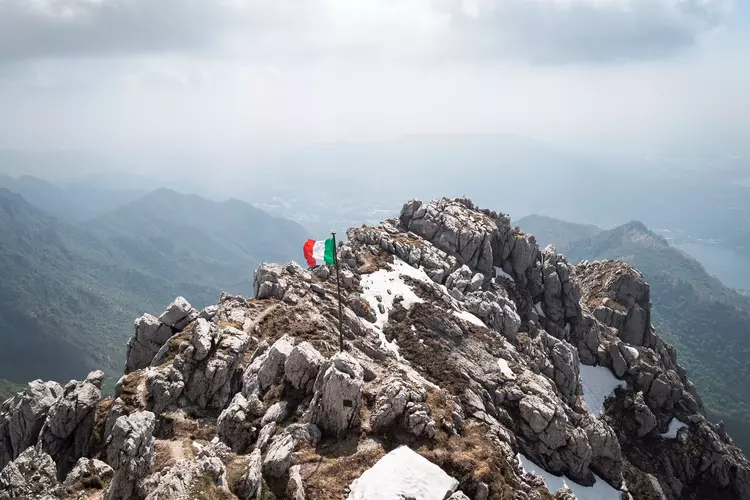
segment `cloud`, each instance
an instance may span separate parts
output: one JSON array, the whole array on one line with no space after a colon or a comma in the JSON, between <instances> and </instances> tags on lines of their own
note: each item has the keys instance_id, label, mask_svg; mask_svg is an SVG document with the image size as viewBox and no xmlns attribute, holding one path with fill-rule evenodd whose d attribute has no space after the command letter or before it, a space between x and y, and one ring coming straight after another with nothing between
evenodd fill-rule
<instances>
[{"instance_id":1,"label":"cloud","mask_svg":"<svg viewBox=\"0 0 750 500\"><path fill-rule=\"evenodd\" d=\"M297 0L0 0L0 59L19 61L36 58L167 53L198 54L260 60L297 59L321 59L404 58L414 60L497 58L515 58L541 62L608 61L626 58L651 58L671 55L696 43L700 37L722 28L732 8L731 0Z\"/></svg>"}]
</instances>

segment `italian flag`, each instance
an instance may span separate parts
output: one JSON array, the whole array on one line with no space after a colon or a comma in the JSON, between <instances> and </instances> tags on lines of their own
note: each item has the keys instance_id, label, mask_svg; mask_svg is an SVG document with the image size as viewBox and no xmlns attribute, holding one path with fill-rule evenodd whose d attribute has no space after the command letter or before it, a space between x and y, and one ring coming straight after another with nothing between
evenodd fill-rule
<instances>
[{"instance_id":1,"label":"italian flag","mask_svg":"<svg viewBox=\"0 0 750 500\"><path fill-rule=\"evenodd\" d=\"M330 265L334 264L335 247L333 238L328 239L323 241L307 240L303 247L304 256L309 266L313 266L317 265L326 264Z\"/></svg>"}]
</instances>

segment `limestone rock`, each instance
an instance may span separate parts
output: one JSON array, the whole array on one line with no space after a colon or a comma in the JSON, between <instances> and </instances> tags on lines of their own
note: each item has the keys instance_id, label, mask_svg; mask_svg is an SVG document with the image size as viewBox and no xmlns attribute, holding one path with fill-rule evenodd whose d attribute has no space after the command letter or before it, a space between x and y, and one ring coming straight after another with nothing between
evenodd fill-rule
<instances>
[{"instance_id":1,"label":"limestone rock","mask_svg":"<svg viewBox=\"0 0 750 500\"><path fill-rule=\"evenodd\" d=\"M126 361L125 374L130 373L136 370L148 367L161 348L170 338L173 334L173 330L169 326L150 314L146 314L135 321L135 335L129 340L128 345Z\"/></svg>"},{"instance_id":2,"label":"limestone rock","mask_svg":"<svg viewBox=\"0 0 750 500\"><path fill-rule=\"evenodd\" d=\"M362 402L362 390L364 383L363 370L360 364L348 353L344 352L335 354L322 368L314 385L315 392L309 410L309 421L319 426L324 433L336 435L359 425L359 414Z\"/></svg>"},{"instance_id":3,"label":"limestone rock","mask_svg":"<svg viewBox=\"0 0 750 500\"><path fill-rule=\"evenodd\" d=\"M147 493L144 500L189 500L195 498L217 498L222 490L226 496L230 495L226 481L226 469L219 457L205 456L194 459L179 461L164 473L153 475L144 480L140 489Z\"/></svg>"},{"instance_id":4,"label":"limestone rock","mask_svg":"<svg viewBox=\"0 0 750 500\"><path fill-rule=\"evenodd\" d=\"M289 473L289 479L286 491L286 498L293 500L304 500L306 499L304 487L300 472L301 466L296 465L291 467Z\"/></svg>"},{"instance_id":5,"label":"limestone rock","mask_svg":"<svg viewBox=\"0 0 750 500\"><path fill-rule=\"evenodd\" d=\"M261 451L257 448L249 456L247 468L244 473L240 485L240 490L238 493L240 500L261 500L262 488L262 466Z\"/></svg>"},{"instance_id":6,"label":"limestone rock","mask_svg":"<svg viewBox=\"0 0 750 500\"><path fill-rule=\"evenodd\" d=\"M116 421L107 444L106 454L109 465L115 470L115 474L105 495L105 500L128 500L134 496L136 482L146 476L154 465L155 455L155 440L153 436L156 420L154 414L147 411L143 411L120 417Z\"/></svg>"},{"instance_id":7,"label":"limestone rock","mask_svg":"<svg viewBox=\"0 0 750 500\"><path fill-rule=\"evenodd\" d=\"M287 288L287 281L283 278L284 270L281 265L275 264L263 263L256 270L254 276L254 295L256 299L267 299L272 298L279 299L283 299L285 293Z\"/></svg>"},{"instance_id":8,"label":"limestone rock","mask_svg":"<svg viewBox=\"0 0 750 500\"><path fill-rule=\"evenodd\" d=\"M39 379L29 383L24 391L5 401L0 407L0 470L17 457L25 450L36 443L49 410L63 394L63 388L55 382L43 382Z\"/></svg>"},{"instance_id":9,"label":"limestone rock","mask_svg":"<svg viewBox=\"0 0 750 500\"><path fill-rule=\"evenodd\" d=\"M263 464L263 474L272 477L281 477L286 473L290 466L293 453L298 441L291 434L284 434L273 440L266 454Z\"/></svg>"},{"instance_id":10,"label":"limestone rock","mask_svg":"<svg viewBox=\"0 0 750 500\"><path fill-rule=\"evenodd\" d=\"M0 472L0 500L9 500L25 498L42 498L44 494L50 494L58 485L56 466L52 458L36 447L29 447Z\"/></svg>"},{"instance_id":11,"label":"limestone rock","mask_svg":"<svg viewBox=\"0 0 750 500\"><path fill-rule=\"evenodd\" d=\"M101 385L104 375L100 370L89 374L86 380L82 382L72 381L65 386L62 397L50 407L43 427L40 433L39 441L43 450L51 456L56 463L59 477L64 478L82 456L86 456L89 452L91 435L94 422L94 411L101 397Z\"/></svg>"},{"instance_id":12,"label":"limestone rock","mask_svg":"<svg viewBox=\"0 0 750 500\"><path fill-rule=\"evenodd\" d=\"M257 374L259 387L262 392L265 391L280 380L285 371L285 364L289 355L291 354L294 348L288 337L282 337L273 344L265 356L265 360L263 361Z\"/></svg>"},{"instance_id":13,"label":"limestone rock","mask_svg":"<svg viewBox=\"0 0 750 500\"><path fill-rule=\"evenodd\" d=\"M227 408L220 415L217 421L217 436L225 443L236 453L242 453L250 447L254 440L256 435L256 428L252 424L253 415L248 402L241 393L238 393Z\"/></svg>"},{"instance_id":14,"label":"limestone rock","mask_svg":"<svg viewBox=\"0 0 750 500\"><path fill-rule=\"evenodd\" d=\"M187 300L182 297L177 297L167 308L167 310L159 316L160 322L175 330L180 331L191 321L198 317L199 313L190 304Z\"/></svg>"},{"instance_id":15,"label":"limestone rock","mask_svg":"<svg viewBox=\"0 0 750 500\"><path fill-rule=\"evenodd\" d=\"M323 356L308 342L302 342L292 349L284 364L284 371L285 377L293 387L301 391L306 394L312 392L316 377L324 361Z\"/></svg>"},{"instance_id":16,"label":"limestone rock","mask_svg":"<svg viewBox=\"0 0 750 500\"><path fill-rule=\"evenodd\" d=\"M114 471L108 464L96 459L82 457L77 463L66 478L63 484L67 486L71 486L80 483L84 485L88 482L96 481L102 486L114 477Z\"/></svg>"}]
</instances>

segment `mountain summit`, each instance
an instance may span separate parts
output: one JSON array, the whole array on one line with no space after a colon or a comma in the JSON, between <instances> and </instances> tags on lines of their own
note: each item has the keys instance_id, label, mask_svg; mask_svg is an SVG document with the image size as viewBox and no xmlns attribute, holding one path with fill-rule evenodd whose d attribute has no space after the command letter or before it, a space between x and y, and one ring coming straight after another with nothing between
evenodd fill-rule
<instances>
[{"instance_id":1,"label":"mountain summit","mask_svg":"<svg viewBox=\"0 0 750 500\"><path fill-rule=\"evenodd\" d=\"M398 219L347 231L348 241L339 247L345 350L338 353L338 311L335 273L324 265L306 271L297 265L261 264L254 274L254 299L223 294L217 305L198 311L180 297L160 315L138 317L115 397L100 400L101 372L63 386L38 380L0 406L0 497L140 499L194 498L403 499L736 499L750 498L750 464L722 428L707 421L699 394L677 362L677 351L662 340L651 324L650 288L639 271L620 261L602 261L572 265L550 247L540 251L533 236L512 228L506 215L477 208L468 199L441 199L430 203L406 202Z\"/></svg>"}]
</instances>

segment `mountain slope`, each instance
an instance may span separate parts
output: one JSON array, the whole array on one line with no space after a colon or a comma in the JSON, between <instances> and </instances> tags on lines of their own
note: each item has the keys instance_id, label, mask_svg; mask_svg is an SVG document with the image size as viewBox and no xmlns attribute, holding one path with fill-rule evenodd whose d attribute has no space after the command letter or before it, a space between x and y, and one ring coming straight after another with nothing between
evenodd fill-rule
<instances>
[{"instance_id":1,"label":"mountain slope","mask_svg":"<svg viewBox=\"0 0 750 500\"><path fill-rule=\"evenodd\" d=\"M541 215L532 214L516 221L515 224L523 229L524 231L534 235L540 247L543 247L549 244L560 246L566 245L573 241L594 236L602 232L604 230L595 225L588 225L573 223Z\"/></svg>"},{"instance_id":2,"label":"mountain slope","mask_svg":"<svg viewBox=\"0 0 750 500\"><path fill-rule=\"evenodd\" d=\"M117 259L144 272L158 275L171 280L186 280L233 288L231 292L252 296L252 271L263 261L282 261L300 257L301 248L308 235L300 225L284 219L272 216L244 202L232 200L221 203L210 201L195 195L185 195L166 189L159 189L105 215L86 223L85 227L109 243L110 250Z\"/></svg>"},{"instance_id":3,"label":"mountain slope","mask_svg":"<svg viewBox=\"0 0 750 500\"><path fill-rule=\"evenodd\" d=\"M669 245L665 239L649 230L641 222L632 222L594 236L556 246L572 261L614 259L629 262L640 269L651 286L651 296L654 306L654 320L666 338L678 348L681 362L704 395L706 406L716 419L722 419L744 449L750 449L750 386L745 382L750 375L750 366L747 362L750 356L750 297L744 296L725 286L717 279L707 273L695 259Z\"/></svg>"},{"instance_id":4,"label":"mountain slope","mask_svg":"<svg viewBox=\"0 0 750 500\"><path fill-rule=\"evenodd\" d=\"M84 368L103 367L110 373L119 372L126 340L132 331L132 318L148 310L159 310L176 295L183 295L200 307L208 303L223 291L252 295L251 270L263 260L297 257L305 234L301 226L268 216L244 204L213 204L199 198L170 193L166 203L163 197L141 199L141 204L86 226L69 225L34 208L19 195L0 189L0 335L4 343L0 356L0 378L21 382L40 377L65 380ZM259 241L251 255L247 248ZM196 208L192 212L182 210L189 205ZM182 271L194 265L191 273ZM248 221L264 221L250 225Z\"/></svg>"}]
</instances>

